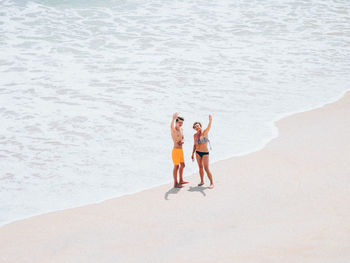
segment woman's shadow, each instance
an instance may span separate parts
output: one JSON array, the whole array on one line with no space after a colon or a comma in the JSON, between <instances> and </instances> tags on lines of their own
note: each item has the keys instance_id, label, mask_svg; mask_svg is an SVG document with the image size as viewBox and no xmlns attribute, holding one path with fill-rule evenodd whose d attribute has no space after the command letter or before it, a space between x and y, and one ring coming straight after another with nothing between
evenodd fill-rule
<instances>
[{"instance_id":1,"label":"woman's shadow","mask_svg":"<svg viewBox=\"0 0 350 263\"><path fill-rule=\"evenodd\" d=\"M206 193L203 191L210 188L208 187L199 186L191 187L190 185L190 189L189 187L188 191L193 192L200 192L205 198L206 194Z\"/></svg>"}]
</instances>

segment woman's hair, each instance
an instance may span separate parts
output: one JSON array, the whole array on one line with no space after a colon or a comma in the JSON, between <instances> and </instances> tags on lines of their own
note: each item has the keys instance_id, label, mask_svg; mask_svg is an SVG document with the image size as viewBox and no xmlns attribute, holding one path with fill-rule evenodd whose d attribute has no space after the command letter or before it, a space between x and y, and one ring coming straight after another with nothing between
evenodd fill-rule
<instances>
[{"instance_id":1,"label":"woman's hair","mask_svg":"<svg viewBox=\"0 0 350 263\"><path fill-rule=\"evenodd\" d=\"M193 128L194 130L194 126L198 124L199 124L201 128L202 126L200 122L196 122L193 124Z\"/></svg>"}]
</instances>

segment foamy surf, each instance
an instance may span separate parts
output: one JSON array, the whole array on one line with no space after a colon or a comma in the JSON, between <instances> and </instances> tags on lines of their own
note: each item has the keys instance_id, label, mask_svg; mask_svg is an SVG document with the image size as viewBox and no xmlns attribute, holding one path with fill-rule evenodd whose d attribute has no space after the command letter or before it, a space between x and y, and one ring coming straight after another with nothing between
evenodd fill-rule
<instances>
[{"instance_id":1,"label":"foamy surf","mask_svg":"<svg viewBox=\"0 0 350 263\"><path fill-rule=\"evenodd\" d=\"M185 135L186 175L196 170L190 160L192 145L192 123L198 120L206 125L209 112L213 114L213 128L210 135L213 146L211 162L256 150L277 134L272 121L289 114L314 108L336 99L349 88L350 57L349 6L346 1L299 1L292 3L277 1L241 1L232 3L200 1L66 1L6 1L0 1L0 88L1 98L0 177L0 219L2 223L40 213L96 202L169 182L171 178L171 141L169 130L172 113L178 110L185 118Z\"/></svg>"}]
</instances>

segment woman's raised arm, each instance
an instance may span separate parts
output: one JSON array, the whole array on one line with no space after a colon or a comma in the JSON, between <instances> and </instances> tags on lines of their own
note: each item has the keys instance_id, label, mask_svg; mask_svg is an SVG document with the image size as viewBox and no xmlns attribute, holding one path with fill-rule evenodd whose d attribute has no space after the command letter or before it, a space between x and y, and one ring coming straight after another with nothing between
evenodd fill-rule
<instances>
[{"instance_id":1,"label":"woman's raised arm","mask_svg":"<svg viewBox=\"0 0 350 263\"><path fill-rule=\"evenodd\" d=\"M212 121L212 116L213 115L209 114L209 122L207 128L202 132L204 133L208 133L211 127Z\"/></svg>"}]
</instances>

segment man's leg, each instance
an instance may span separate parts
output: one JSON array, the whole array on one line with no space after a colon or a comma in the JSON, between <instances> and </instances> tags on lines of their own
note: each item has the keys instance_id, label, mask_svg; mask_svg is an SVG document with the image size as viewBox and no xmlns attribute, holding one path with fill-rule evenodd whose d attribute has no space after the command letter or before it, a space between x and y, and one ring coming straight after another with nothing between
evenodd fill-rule
<instances>
[{"instance_id":1,"label":"man's leg","mask_svg":"<svg viewBox=\"0 0 350 263\"><path fill-rule=\"evenodd\" d=\"M180 184L184 184L189 183L184 181L183 180L183 170L185 167L185 163L183 162L180 163L179 174L179 182Z\"/></svg>"},{"instance_id":2,"label":"man's leg","mask_svg":"<svg viewBox=\"0 0 350 263\"><path fill-rule=\"evenodd\" d=\"M177 177L177 173L179 169L179 165L174 165L173 172L174 183L174 187L177 187L178 185Z\"/></svg>"}]
</instances>

